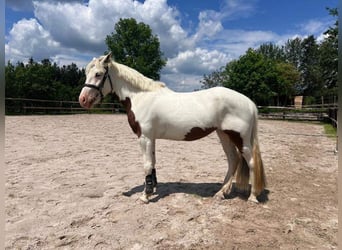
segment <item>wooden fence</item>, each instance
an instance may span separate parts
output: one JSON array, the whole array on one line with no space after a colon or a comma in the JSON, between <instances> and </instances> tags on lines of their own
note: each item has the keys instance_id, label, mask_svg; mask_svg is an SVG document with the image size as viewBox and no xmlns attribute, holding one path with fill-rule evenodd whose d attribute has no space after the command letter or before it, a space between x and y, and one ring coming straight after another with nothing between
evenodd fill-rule
<instances>
[{"instance_id":1,"label":"wooden fence","mask_svg":"<svg viewBox=\"0 0 342 250\"><path fill-rule=\"evenodd\" d=\"M42 114L67 114L90 113L121 113L125 112L124 108L122 107L120 103L103 103L99 104L91 110L86 110L80 106L79 102L73 101L63 101L43 100L33 99L11 98L5 98L5 107L6 115L19 115Z\"/></svg>"},{"instance_id":2,"label":"wooden fence","mask_svg":"<svg viewBox=\"0 0 342 250\"><path fill-rule=\"evenodd\" d=\"M258 107L259 113L259 118L266 119L288 120L307 121L319 121L331 123L337 129L337 109L338 111L337 103L332 104L307 105L306 105L301 108L296 108L293 106L284 107L272 106L265 107L261 106Z\"/></svg>"},{"instance_id":3,"label":"wooden fence","mask_svg":"<svg viewBox=\"0 0 342 250\"><path fill-rule=\"evenodd\" d=\"M81 107L77 101L64 101L42 100L33 99L11 98L5 98L5 109L7 115L19 115L42 114L68 114L91 113L124 113L125 111L120 103L103 103L96 105L96 107L91 110L87 110ZM335 127L337 127L337 103L332 104L306 105L299 109L292 106L285 107L271 106L266 106L268 107L260 106L258 107L259 113L259 118L264 119L298 120L307 121L322 121L331 123Z\"/></svg>"}]
</instances>

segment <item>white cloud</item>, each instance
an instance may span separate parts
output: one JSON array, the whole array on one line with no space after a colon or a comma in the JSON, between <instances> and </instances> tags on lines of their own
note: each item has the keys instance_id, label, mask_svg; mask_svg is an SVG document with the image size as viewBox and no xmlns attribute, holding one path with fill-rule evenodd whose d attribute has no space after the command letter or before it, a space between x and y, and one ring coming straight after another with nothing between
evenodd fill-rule
<instances>
[{"instance_id":1,"label":"white cloud","mask_svg":"<svg viewBox=\"0 0 342 250\"><path fill-rule=\"evenodd\" d=\"M81 1L58 2L48 1L34 1L34 12L36 23L40 25L41 30L45 30L49 34L50 38L59 43L61 48L70 48L80 52L89 53L95 56L101 54L106 50L105 37L114 31L114 24L121 18L126 18L133 17L139 22L143 22L149 24L154 33L158 35L161 43L161 48L166 56L175 56L181 48L189 48L194 45L187 39L188 35L181 26L178 17L178 11L168 6L166 0L146 0L143 4L137 1L117 0L110 1L104 0L90 0L87 5L80 3ZM7 39L13 42L7 44L9 54L5 55L10 58L12 57L10 52L20 48L12 47L18 44L14 41L17 37L11 36ZM31 38L26 33L26 40L34 40L36 35L35 32L31 32ZM21 29L16 29L18 36L26 31ZM31 56L36 57L39 51L32 51ZM12 31L18 23L13 26Z\"/></svg>"},{"instance_id":2,"label":"white cloud","mask_svg":"<svg viewBox=\"0 0 342 250\"><path fill-rule=\"evenodd\" d=\"M203 39L209 39L213 37L223 30L223 27L221 21L215 21L217 20L211 18L209 13L208 12L201 12L199 15L199 22L197 31L193 36L194 43L195 42L199 42Z\"/></svg>"},{"instance_id":3,"label":"white cloud","mask_svg":"<svg viewBox=\"0 0 342 250\"><path fill-rule=\"evenodd\" d=\"M22 19L14 25L9 34L8 42L5 46L5 51L6 55L10 55L10 59L17 61L25 61L31 57L44 58L48 58L52 55L59 52L59 44L52 39L48 31L47 31L38 23L36 19Z\"/></svg>"},{"instance_id":4,"label":"white cloud","mask_svg":"<svg viewBox=\"0 0 342 250\"><path fill-rule=\"evenodd\" d=\"M161 80L167 83L168 87L176 91L191 91L195 89L200 89L201 85L200 81L203 77L204 74L208 74L219 68L225 64L232 59L227 54L220 52L216 50L209 50L197 48L193 50L188 50L181 52L175 57L169 59L166 67L162 71L162 75Z\"/></svg>"},{"instance_id":5,"label":"white cloud","mask_svg":"<svg viewBox=\"0 0 342 250\"><path fill-rule=\"evenodd\" d=\"M89 62L90 61L89 58L91 58L91 55L87 54L79 54L76 52L75 52L71 54L57 54L53 56L50 57L50 59L58 65L69 65L73 63L74 63L79 66L77 67L85 68L86 66Z\"/></svg>"},{"instance_id":6,"label":"white cloud","mask_svg":"<svg viewBox=\"0 0 342 250\"><path fill-rule=\"evenodd\" d=\"M203 77L203 75L195 74L187 74L179 73L175 74L167 73L163 73L161 77L161 81L168 83L168 87L175 91L183 92L187 92L202 88L201 87L200 81Z\"/></svg>"},{"instance_id":7,"label":"white cloud","mask_svg":"<svg viewBox=\"0 0 342 250\"><path fill-rule=\"evenodd\" d=\"M83 52L95 51L102 54L105 49L104 40L103 27L96 24L94 13L89 10L92 10L88 7L79 3L61 3L39 2L34 2L35 10L34 12L36 17L44 27L45 29L49 30L52 37L64 47L72 48Z\"/></svg>"},{"instance_id":8,"label":"white cloud","mask_svg":"<svg viewBox=\"0 0 342 250\"><path fill-rule=\"evenodd\" d=\"M322 30L322 28L325 28L324 24L322 22L315 20L310 20L310 21L303 25L303 31L308 33L313 34L317 32L317 30Z\"/></svg>"},{"instance_id":9,"label":"white cloud","mask_svg":"<svg viewBox=\"0 0 342 250\"><path fill-rule=\"evenodd\" d=\"M330 27L328 26L333 26L333 25L335 21L332 17L326 17L328 18L316 19L308 20L308 21L299 25L299 27L303 36L312 35L314 35L319 43L320 42L325 38L323 37L325 37L323 33Z\"/></svg>"},{"instance_id":10,"label":"white cloud","mask_svg":"<svg viewBox=\"0 0 342 250\"><path fill-rule=\"evenodd\" d=\"M166 0L146 0L143 4L137 1L117 0L108 1L106 0L90 0L87 6L80 3L70 3L34 2L35 10L35 15L45 28L49 30L52 36L63 45L68 47L72 47L81 51L93 51L94 53L101 54L106 50L105 37L114 31L114 26L120 18L126 18L133 17L139 22L143 22L149 24L154 33L158 34L161 43L161 47L166 56L174 56L181 47L188 47L192 45L187 40L187 34L181 26L178 17L178 11L168 6Z\"/></svg>"},{"instance_id":11,"label":"white cloud","mask_svg":"<svg viewBox=\"0 0 342 250\"><path fill-rule=\"evenodd\" d=\"M227 63L231 59L227 55L216 50L210 51L205 49L197 48L194 50L189 50L179 53L176 57L169 59L166 67L164 72L174 73L195 74L201 72L202 75L211 72Z\"/></svg>"},{"instance_id":12,"label":"white cloud","mask_svg":"<svg viewBox=\"0 0 342 250\"><path fill-rule=\"evenodd\" d=\"M314 34L321 33L326 30L327 25L328 24L320 20L310 20L300 25L302 31L309 34Z\"/></svg>"}]
</instances>

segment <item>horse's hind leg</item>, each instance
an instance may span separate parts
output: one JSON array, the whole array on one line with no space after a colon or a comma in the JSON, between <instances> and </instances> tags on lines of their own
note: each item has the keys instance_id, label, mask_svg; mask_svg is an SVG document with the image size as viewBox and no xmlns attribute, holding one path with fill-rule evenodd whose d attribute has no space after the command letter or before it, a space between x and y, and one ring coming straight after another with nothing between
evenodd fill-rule
<instances>
[{"instance_id":1,"label":"horse's hind leg","mask_svg":"<svg viewBox=\"0 0 342 250\"><path fill-rule=\"evenodd\" d=\"M251 192L250 196L248 200L251 201L258 203L259 201L263 202L267 200L267 197L263 197L262 194L266 185L266 181L265 176L263 164L260 153L259 146L257 142L255 142L253 146L244 146L243 149L243 156L245 159L249 167L249 172L251 184Z\"/></svg>"},{"instance_id":2,"label":"horse's hind leg","mask_svg":"<svg viewBox=\"0 0 342 250\"><path fill-rule=\"evenodd\" d=\"M255 178L254 165L254 161L251 148L250 146L244 146L243 149L243 156L247 163L249 167L249 171L251 186L251 193L248 199L250 201L252 201L258 203L258 201L256 197L255 184Z\"/></svg>"},{"instance_id":3,"label":"horse's hind leg","mask_svg":"<svg viewBox=\"0 0 342 250\"><path fill-rule=\"evenodd\" d=\"M230 140L229 136L224 132L220 130L217 130L217 134L219 138L227 158L228 164L228 170L221 189L215 194L215 198L223 199L228 195L231 190L233 178L237 168L241 161L241 156L237 148L234 143Z\"/></svg>"}]
</instances>

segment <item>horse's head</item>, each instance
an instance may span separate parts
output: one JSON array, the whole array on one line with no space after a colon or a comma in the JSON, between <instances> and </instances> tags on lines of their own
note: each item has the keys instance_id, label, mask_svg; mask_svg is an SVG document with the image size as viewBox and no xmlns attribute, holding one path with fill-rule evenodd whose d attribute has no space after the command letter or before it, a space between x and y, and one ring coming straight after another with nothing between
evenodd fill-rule
<instances>
[{"instance_id":1,"label":"horse's head","mask_svg":"<svg viewBox=\"0 0 342 250\"><path fill-rule=\"evenodd\" d=\"M84 85L79 96L79 102L81 106L88 109L93 107L96 104L102 101L103 98L108 94L113 92L113 84L111 79L109 75L109 67L111 63L111 53L107 54L98 58L94 58L86 67L86 80Z\"/></svg>"}]
</instances>

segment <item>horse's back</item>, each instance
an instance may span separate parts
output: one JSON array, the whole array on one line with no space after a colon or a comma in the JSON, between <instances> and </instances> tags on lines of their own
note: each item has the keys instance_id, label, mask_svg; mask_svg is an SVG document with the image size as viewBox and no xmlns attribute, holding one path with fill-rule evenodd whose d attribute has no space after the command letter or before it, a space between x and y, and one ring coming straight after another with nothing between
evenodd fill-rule
<instances>
[{"instance_id":1,"label":"horse's back","mask_svg":"<svg viewBox=\"0 0 342 250\"><path fill-rule=\"evenodd\" d=\"M222 87L215 87L208 89L186 93L178 93L170 94L169 98L170 102L174 101L173 109L179 107L180 111L183 112L196 113L197 116L201 117L202 115L206 117L211 115L218 116L217 120L226 116L232 117L233 115L242 119L249 119L250 115L256 111L256 107L254 103L246 96L234 90L228 88Z\"/></svg>"}]
</instances>

